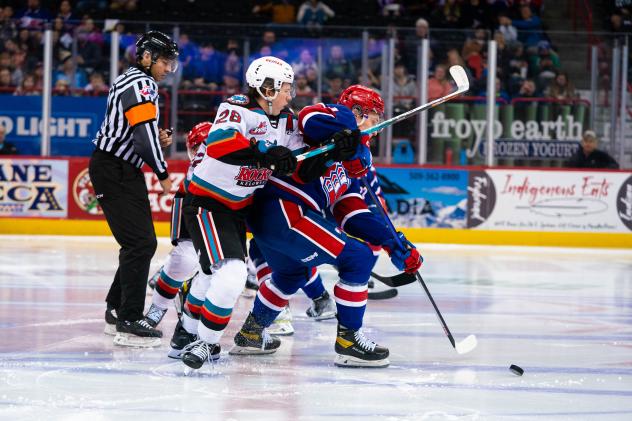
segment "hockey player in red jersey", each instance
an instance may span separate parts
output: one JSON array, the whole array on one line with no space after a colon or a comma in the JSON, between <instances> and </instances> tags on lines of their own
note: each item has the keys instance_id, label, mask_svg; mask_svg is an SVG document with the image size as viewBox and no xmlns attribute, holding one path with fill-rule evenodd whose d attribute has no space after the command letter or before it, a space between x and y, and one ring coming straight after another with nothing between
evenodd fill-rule
<instances>
[{"instance_id":1,"label":"hockey player in red jersey","mask_svg":"<svg viewBox=\"0 0 632 421\"><path fill-rule=\"evenodd\" d=\"M248 95L235 95L220 105L206 143L206 152L200 164L195 167L187 192L192 196L191 204L184 207L185 221L197 252L201 269L200 280L209 284L203 303L190 311L199 313L197 333L199 340L187 347L182 356L183 363L196 370L218 353L220 339L230 319L234 305L243 288L247 273L245 261L246 231L245 219L250 209L254 191L264 186L273 173L281 176L295 171L297 163L292 151L304 147L294 116L287 107L293 95L293 72L291 66L278 58L266 56L252 61L246 73L246 80L249 87ZM347 138L339 138L332 154L336 156L351 156L357 143Z\"/></svg>"},{"instance_id":2,"label":"hockey player in red jersey","mask_svg":"<svg viewBox=\"0 0 632 421\"><path fill-rule=\"evenodd\" d=\"M235 338L235 347L229 352L234 355L268 353L275 352L280 345L280 339L267 337L265 330L287 303L290 296L305 284L313 267L330 263L338 268L340 278L333 290L337 307L338 331L335 348L337 366L384 367L389 364L389 351L365 337L361 330L367 297L367 281L376 258L370 245L382 246L389 254L393 263L398 269L413 272L420 267L422 260L415 247L400 234L402 243L395 241L381 219L368 209L362 197L356 177L363 176L372 164L367 136L358 147L355 155L341 163L324 153L319 159L302 162L292 177L271 177L267 186L256 195L255 204L258 211L249 217L249 225L266 260L272 270L272 277L261 284L252 311ZM367 100L352 110L343 105L330 105L320 104L304 108L299 115L299 125L304 135L305 142L315 147L346 132L359 136L358 123L374 125L380 120L371 103L376 94L370 90ZM335 223L323 218L324 213L335 219ZM325 175L321 176L323 166L327 168Z\"/></svg>"}]
</instances>

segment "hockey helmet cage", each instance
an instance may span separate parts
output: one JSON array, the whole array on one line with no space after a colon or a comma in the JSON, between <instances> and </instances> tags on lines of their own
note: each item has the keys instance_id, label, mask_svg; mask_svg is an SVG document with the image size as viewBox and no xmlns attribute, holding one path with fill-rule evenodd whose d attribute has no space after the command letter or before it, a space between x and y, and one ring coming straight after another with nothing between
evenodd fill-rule
<instances>
[{"instance_id":1,"label":"hockey helmet cage","mask_svg":"<svg viewBox=\"0 0 632 421\"><path fill-rule=\"evenodd\" d=\"M367 116L370 112L374 112L381 116L384 114L384 102L382 98L378 93L371 89L362 85L352 85L345 89L341 94L338 102L341 104L346 106L352 110L356 109L360 110L362 115Z\"/></svg>"},{"instance_id":2,"label":"hockey helmet cage","mask_svg":"<svg viewBox=\"0 0 632 421\"><path fill-rule=\"evenodd\" d=\"M283 83L287 83L292 84L294 80L294 73L291 66L286 62L278 58L271 56L264 56L253 61L248 68L246 74L246 81L249 87L255 88L260 92L259 90L267 79L271 79L273 83L273 90L279 91Z\"/></svg>"},{"instance_id":3,"label":"hockey helmet cage","mask_svg":"<svg viewBox=\"0 0 632 421\"><path fill-rule=\"evenodd\" d=\"M136 43L136 57L139 62L142 58L145 51L151 52L152 63L155 63L160 57L173 62L172 71L174 73L177 67L179 53L177 44L167 35L162 32L156 30L152 30L143 34Z\"/></svg>"}]
</instances>

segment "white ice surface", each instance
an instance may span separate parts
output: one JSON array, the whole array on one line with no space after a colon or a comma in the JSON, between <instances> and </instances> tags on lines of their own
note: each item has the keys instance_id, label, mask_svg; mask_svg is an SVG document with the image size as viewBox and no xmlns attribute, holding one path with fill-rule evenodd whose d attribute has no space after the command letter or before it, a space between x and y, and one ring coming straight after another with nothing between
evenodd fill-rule
<instances>
[{"instance_id":1,"label":"white ice surface","mask_svg":"<svg viewBox=\"0 0 632 421\"><path fill-rule=\"evenodd\" d=\"M292 301L296 332L293 337L285 338L278 354L261 357L228 357L233 336L253 302L241 297L222 342L223 350L221 361L187 377L181 362L166 358L168 342L175 324L175 312L170 310L161 326L166 334L161 348L150 350L131 350L113 346L111 337L103 335L103 301L116 266L117 247L112 238L74 237L0 236L0 420L232 420L262 421L267 420L367 419L394 420L632 420L632 251L573 249L420 245L425 261L422 274L457 342L474 333L479 341L476 349L465 355L456 354L442 330L424 292L417 283L402 287L395 299L369 302L365 319L366 335L391 349L391 367L384 369L343 369L333 366L335 321L312 322L303 315L309 301L300 292ZM169 250L168 242L162 239L151 270L156 270ZM376 269L380 274L395 273L386 257L381 257ZM326 267L322 272L329 291L335 281L335 271ZM514 363L526 370L523 377L514 376L507 367Z\"/></svg>"}]
</instances>

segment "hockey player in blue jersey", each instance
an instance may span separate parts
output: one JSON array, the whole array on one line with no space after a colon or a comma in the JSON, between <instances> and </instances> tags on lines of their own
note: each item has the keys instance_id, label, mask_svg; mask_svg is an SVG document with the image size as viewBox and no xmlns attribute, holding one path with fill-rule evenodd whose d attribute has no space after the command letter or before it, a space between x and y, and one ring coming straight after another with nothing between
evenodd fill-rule
<instances>
[{"instance_id":1,"label":"hockey player in blue jersey","mask_svg":"<svg viewBox=\"0 0 632 421\"><path fill-rule=\"evenodd\" d=\"M356 121L360 130L368 129L378 123L384 111L384 103L381 97L374 91L361 85L353 85L344 90L340 96L339 103L344 105L353 111L356 117ZM307 297L312 300L310 307L305 312L308 317L318 321L334 318L336 314L335 304L323 284L322 279L316 267L312 267L308 282L301 288ZM347 171L353 173L355 178L366 177L368 184L385 208L385 203L375 168L371 165L369 169L359 158L344 163ZM253 238L249 246L249 255L254 267L252 271L258 285L263 282L271 276L271 271ZM288 304L267 329L270 334L282 336L293 334L292 315ZM377 212L376 204L367 196L365 187L361 184L360 191L369 209ZM369 142L372 136L365 136L363 139L365 146L370 147ZM336 222L332 215L326 215L331 221ZM379 247L373 251L378 252Z\"/></svg>"},{"instance_id":2,"label":"hockey player in blue jersey","mask_svg":"<svg viewBox=\"0 0 632 421\"><path fill-rule=\"evenodd\" d=\"M388 252L397 269L413 272L420 267L422 260L415 247L400 234L402 241L396 243L382 220L368 209L362 197L356 177L364 175L372 163L367 139L364 139L353 158L343 162L335 162L325 153L318 159L304 160L292 177L272 176L266 186L256 195L253 208L258 210L250 214L247 222L272 272L272 277L261 284L251 312L235 338L235 347L229 352L234 355L272 353L280 346L280 339L267 336L265 330L287 303L289 298L306 283L313 268L322 264L337 266L340 278L333 289L337 309L338 329L335 347L336 357L335 364L341 366L384 367L389 364L389 351L365 337L361 329L367 298L367 283L376 257L370 245L381 246ZM299 116L299 129L303 132L305 143L315 147L345 132L360 136L355 112L362 121L373 118L378 121L371 109L351 110L343 105L318 105L303 108ZM327 221L324 214L328 214L338 222ZM325 174L321 176L323 167L327 168Z\"/></svg>"}]
</instances>

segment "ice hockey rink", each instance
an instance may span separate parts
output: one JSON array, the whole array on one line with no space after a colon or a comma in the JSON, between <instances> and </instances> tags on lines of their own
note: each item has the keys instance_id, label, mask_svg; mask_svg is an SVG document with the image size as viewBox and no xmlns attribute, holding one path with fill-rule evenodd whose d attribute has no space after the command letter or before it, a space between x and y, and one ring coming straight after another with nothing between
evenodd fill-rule
<instances>
[{"instance_id":1,"label":"ice hockey rink","mask_svg":"<svg viewBox=\"0 0 632 421\"><path fill-rule=\"evenodd\" d=\"M313 322L303 315L309 301L300 292L291 302L296 333L284 339L279 353L261 357L228 357L233 336L253 302L241 297L223 341L221 360L185 377L183 363L167 358L168 343L177 317L171 309L161 325L165 335L162 347L149 350L115 348L110 337L103 335L103 300L116 266L117 246L111 237L0 236L0 420L122 420L126 419L285 420L350 419L419 420L632 420L632 250L623 250L419 245L426 260L421 272L457 341L475 333L479 346L469 354L458 355L448 341L422 288L416 283L401 288L393 300L369 301L365 322L366 335L391 349L391 366L385 369L346 369L333 366L336 321ZM151 270L157 269L171 247L162 239ZM394 274L386 255L381 257L375 272ZM331 290L336 275L332 268L323 268L326 286ZM509 372L509 364L517 364L526 371L521 378Z\"/></svg>"}]
</instances>

